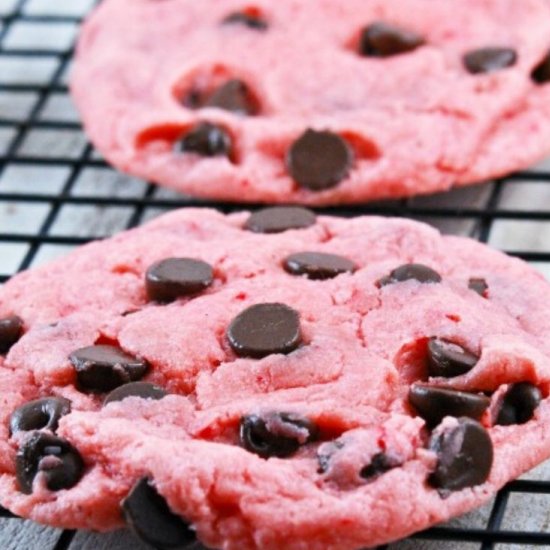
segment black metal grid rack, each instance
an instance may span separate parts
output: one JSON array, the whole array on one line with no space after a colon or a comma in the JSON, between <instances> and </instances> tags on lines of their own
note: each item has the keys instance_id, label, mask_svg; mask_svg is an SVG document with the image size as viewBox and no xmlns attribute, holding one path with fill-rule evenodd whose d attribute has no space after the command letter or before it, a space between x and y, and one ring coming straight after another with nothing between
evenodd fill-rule
<instances>
[{"instance_id":1,"label":"black metal grid rack","mask_svg":"<svg viewBox=\"0 0 550 550\"><path fill-rule=\"evenodd\" d=\"M116 173L108 166L86 141L68 97L67 76L73 50L74 37L84 14L96 2L87 0L0 0L0 285L16 272L31 267L87 241L138 225L146 219L169 209L201 204L227 211L241 209L248 206L196 201ZM345 216L368 214L405 216L425 220L449 232L469 235L531 262L550 275L550 161L532 170L514 174L504 179L434 197L387 202L364 206L331 208L322 211ZM550 545L550 529L546 529L547 517L534 527L520 518L507 521L513 500L520 509L536 504L539 511L549 507L539 500L547 494L550 499L550 481L532 479L526 478L508 484L483 511L447 526L433 528L391 548L454 548L458 546L485 550ZM3 548L49 548L53 550L108 547L129 548L120 538L115 542L93 542L70 531L49 530L38 539L35 528L30 539L25 539L24 529L33 527L0 510L0 543ZM13 521L23 526L13 528Z\"/></svg>"}]
</instances>

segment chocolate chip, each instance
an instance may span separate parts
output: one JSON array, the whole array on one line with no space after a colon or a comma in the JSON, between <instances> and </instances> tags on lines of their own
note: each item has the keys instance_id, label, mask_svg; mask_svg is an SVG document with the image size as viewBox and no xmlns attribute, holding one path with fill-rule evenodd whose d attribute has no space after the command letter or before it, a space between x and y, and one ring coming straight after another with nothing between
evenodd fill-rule
<instances>
[{"instance_id":1,"label":"chocolate chip","mask_svg":"<svg viewBox=\"0 0 550 550\"><path fill-rule=\"evenodd\" d=\"M539 84L544 84L550 81L550 49L545 56L533 70L531 74L533 81Z\"/></svg>"},{"instance_id":2,"label":"chocolate chip","mask_svg":"<svg viewBox=\"0 0 550 550\"><path fill-rule=\"evenodd\" d=\"M266 30L268 28L268 24L260 15L256 15L251 13L241 12L235 12L228 15L222 22L224 24L241 24L246 26L251 29L262 31Z\"/></svg>"},{"instance_id":3,"label":"chocolate chip","mask_svg":"<svg viewBox=\"0 0 550 550\"><path fill-rule=\"evenodd\" d=\"M338 135L327 131L317 131L309 129L294 142L288 152L286 162L288 171L293 179L301 186L314 191L320 191L333 187L346 178L353 163L353 153L347 142Z\"/></svg>"},{"instance_id":4,"label":"chocolate chip","mask_svg":"<svg viewBox=\"0 0 550 550\"><path fill-rule=\"evenodd\" d=\"M464 348L452 342L434 337L429 340L428 345L428 368L430 376L450 378L464 374L470 371L476 365L479 360L478 356L468 351Z\"/></svg>"},{"instance_id":5,"label":"chocolate chip","mask_svg":"<svg viewBox=\"0 0 550 550\"><path fill-rule=\"evenodd\" d=\"M221 156L231 156L232 150L232 139L225 129L217 125L208 122L204 122L196 125L186 134L182 138L177 145L176 149L182 152L195 153L199 155L208 157Z\"/></svg>"},{"instance_id":6,"label":"chocolate chip","mask_svg":"<svg viewBox=\"0 0 550 550\"><path fill-rule=\"evenodd\" d=\"M447 427L432 436L429 446L430 450L436 453L438 461L436 468L429 478L429 484L440 489L453 491L482 484L488 479L491 470L493 459L493 446L490 436L483 426L476 421L468 418L458 418L458 425L451 427Z\"/></svg>"},{"instance_id":7,"label":"chocolate chip","mask_svg":"<svg viewBox=\"0 0 550 550\"><path fill-rule=\"evenodd\" d=\"M66 440L44 432L34 432L23 444L17 452L15 462L17 480L21 491L26 494L31 494L34 479L41 472L47 488L51 491L71 488L81 479L84 467L82 459L78 451Z\"/></svg>"},{"instance_id":8,"label":"chocolate chip","mask_svg":"<svg viewBox=\"0 0 550 550\"><path fill-rule=\"evenodd\" d=\"M542 398L542 392L534 385L527 382L513 384L509 387L502 400L497 415L496 424L505 426L525 423L532 419L535 411L541 402Z\"/></svg>"},{"instance_id":9,"label":"chocolate chip","mask_svg":"<svg viewBox=\"0 0 550 550\"><path fill-rule=\"evenodd\" d=\"M17 408L12 414L10 418L10 434L22 431L29 431L45 429L55 432L61 417L70 413L71 407L71 401L62 397L48 397L35 400L27 403Z\"/></svg>"},{"instance_id":10,"label":"chocolate chip","mask_svg":"<svg viewBox=\"0 0 550 550\"><path fill-rule=\"evenodd\" d=\"M300 321L298 312L283 304L277 303L266 303L252 306L240 313L231 323L227 331L227 335L230 345L237 355L256 358L260 358L277 353L288 354L297 348L301 341Z\"/></svg>"},{"instance_id":11,"label":"chocolate chip","mask_svg":"<svg viewBox=\"0 0 550 550\"><path fill-rule=\"evenodd\" d=\"M128 382L140 380L146 373L149 367L146 361L133 357L117 347L106 345L93 345L75 351L68 357L75 368L79 390L98 393L110 391Z\"/></svg>"},{"instance_id":12,"label":"chocolate chip","mask_svg":"<svg viewBox=\"0 0 550 550\"><path fill-rule=\"evenodd\" d=\"M6 318L0 319L0 354L6 354L10 349L21 337L23 333L23 320L16 316L11 316Z\"/></svg>"},{"instance_id":13,"label":"chocolate chip","mask_svg":"<svg viewBox=\"0 0 550 550\"><path fill-rule=\"evenodd\" d=\"M429 427L436 427L446 416L457 417L469 417L478 421L490 405L490 399L484 395L458 391L430 386L421 384L415 384L410 389L408 398L410 403L416 410L420 417L424 419Z\"/></svg>"},{"instance_id":14,"label":"chocolate chip","mask_svg":"<svg viewBox=\"0 0 550 550\"><path fill-rule=\"evenodd\" d=\"M244 226L245 229L257 233L270 234L283 232L292 229L302 229L310 227L316 223L316 215L311 211L301 207L287 206L289 207L270 207L259 210L251 214Z\"/></svg>"},{"instance_id":15,"label":"chocolate chip","mask_svg":"<svg viewBox=\"0 0 550 550\"><path fill-rule=\"evenodd\" d=\"M193 295L204 290L213 283L213 268L206 262L190 258L168 258L153 264L147 271L145 279L148 298L159 302L169 302L185 296Z\"/></svg>"},{"instance_id":16,"label":"chocolate chip","mask_svg":"<svg viewBox=\"0 0 550 550\"><path fill-rule=\"evenodd\" d=\"M19 517L17 516L10 511L3 507L0 507L0 518L5 519L14 519Z\"/></svg>"},{"instance_id":17,"label":"chocolate chip","mask_svg":"<svg viewBox=\"0 0 550 550\"><path fill-rule=\"evenodd\" d=\"M245 82L237 79L233 79L228 81L216 90L207 100L204 104L204 107L215 107L242 115L256 115L259 111L259 103Z\"/></svg>"},{"instance_id":18,"label":"chocolate chip","mask_svg":"<svg viewBox=\"0 0 550 550\"><path fill-rule=\"evenodd\" d=\"M376 22L364 28L360 36L359 53L364 56L379 57L386 57L409 52L414 50L424 44L424 40L419 34L382 22Z\"/></svg>"},{"instance_id":19,"label":"chocolate chip","mask_svg":"<svg viewBox=\"0 0 550 550\"><path fill-rule=\"evenodd\" d=\"M303 445L317 438L318 430L311 420L293 413L271 413L263 416L257 415L249 415L242 418L240 424L240 443L247 450L264 458L275 457L284 458L293 454Z\"/></svg>"},{"instance_id":20,"label":"chocolate chip","mask_svg":"<svg viewBox=\"0 0 550 550\"><path fill-rule=\"evenodd\" d=\"M402 464L402 462L394 457L392 457L385 453L381 452L373 456L370 463L362 468L360 472L360 476L365 479L371 480Z\"/></svg>"},{"instance_id":21,"label":"chocolate chip","mask_svg":"<svg viewBox=\"0 0 550 550\"><path fill-rule=\"evenodd\" d=\"M487 297L488 288L489 288L487 283L485 279L481 278L470 278L468 285L469 288L483 297Z\"/></svg>"},{"instance_id":22,"label":"chocolate chip","mask_svg":"<svg viewBox=\"0 0 550 550\"><path fill-rule=\"evenodd\" d=\"M436 271L429 267L422 264L410 263L412 264L405 264L393 270L389 275L382 278L376 283L379 288L388 285L410 280L414 280L421 283L437 283L441 282L442 278Z\"/></svg>"},{"instance_id":23,"label":"chocolate chip","mask_svg":"<svg viewBox=\"0 0 550 550\"><path fill-rule=\"evenodd\" d=\"M284 269L289 273L293 275L305 275L308 279L319 280L324 280L332 278L344 273L351 273L356 270L356 266L353 262L346 258L341 256L330 254L315 252L303 252L290 255L284 260L283 265Z\"/></svg>"},{"instance_id":24,"label":"chocolate chip","mask_svg":"<svg viewBox=\"0 0 550 550\"><path fill-rule=\"evenodd\" d=\"M103 403L103 407L112 402L118 402L130 397L138 397L144 399L160 400L169 394L162 388L153 384L145 382L130 382L132 383L125 384L117 388L108 394Z\"/></svg>"},{"instance_id":25,"label":"chocolate chip","mask_svg":"<svg viewBox=\"0 0 550 550\"><path fill-rule=\"evenodd\" d=\"M151 484L148 478L144 477L135 483L129 494L120 504L125 521L138 537L155 548L163 550L188 548L196 542L196 533L191 527L189 523L171 511L166 501Z\"/></svg>"},{"instance_id":26,"label":"chocolate chip","mask_svg":"<svg viewBox=\"0 0 550 550\"><path fill-rule=\"evenodd\" d=\"M493 47L487 47L471 51L464 55L463 61L466 68L471 74L488 73L500 70L514 65L517 60L517 54L515 50L509 48Z\"/></svg>"}]
</instances>

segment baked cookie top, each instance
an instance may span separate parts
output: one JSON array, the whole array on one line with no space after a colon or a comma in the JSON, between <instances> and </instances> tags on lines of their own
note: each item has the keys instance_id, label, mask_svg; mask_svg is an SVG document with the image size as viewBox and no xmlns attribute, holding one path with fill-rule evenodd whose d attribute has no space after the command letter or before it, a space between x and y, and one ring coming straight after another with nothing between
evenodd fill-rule
<instances>
[{"instance_id":1,"label":"baked cookie top","mask_svg":"<svg viewBox=\"0 0 550 550\"><path fill-rule=\"evenodd\" d=\"M20 515L54 526L108 530L127 523L144 539L163 549L200 538L206 545L231 549L355 549L389 542L485 503L503 484L550 456L550 406L548 399L550 375L550 285L528 265L467 239L443 236L428 226L411 221L373 217L346 219L321 216L294 206L226 216L211 210L189 209L170 213L140 228L82 248L50 265L15 276L0 291L0 504Z\"/></svg>"},{"instance_id":2,"label":"baked cookie top","mask_svg":"<svg viewBox=\"0 0 550 550\"><path fill-rule=\"evenodd\" d=\"M494 177L529 165L550 151L550 6L543 0L458 0L450 3L427 0L259 0L253 4L236 0L105 0L85 23L78 47L71 89L93 143L116 168L196 196L235 201L316 204L350 203L435 192Z\"/></svg>"}]
</instances>

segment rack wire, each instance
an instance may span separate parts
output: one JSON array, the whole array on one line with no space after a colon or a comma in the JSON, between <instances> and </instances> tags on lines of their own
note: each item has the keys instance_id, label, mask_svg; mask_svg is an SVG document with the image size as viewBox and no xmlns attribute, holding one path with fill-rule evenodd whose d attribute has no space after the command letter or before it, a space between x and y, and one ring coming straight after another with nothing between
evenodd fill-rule
<instances>
[{"instance_id":1,"label":"rack wire","mask_svg":"<svg viewBox=\"0 0 550 550\"><path fill-rule=\"evenodd\" d=\"M160 213L177 207L208 206L227 212L255 206L194 200L114 172L86 140L68 95L67 81L76 33L84 15L97 2L90 0L0 0L0 285L16 272L39 264L93 239L135 226ZM550 161L532 169L482 185L435 196L352 207L324 208L319 211L348 217L363 214L406 216L427 221L447 232L470 236L498 247L529 262L550 276ZM546 495L550 498L550 482L544 479L550 468L547 463L537 476L512 482L501 491L490 505L464 519L417 534L412 540L382 548L479 548L483 550L550 545L549 519L544 512L548 506L539 501ZM54 531L40 547L55 550L104 547L136 548L136 543L93 543L72 531ZM0 540L8 522L21 521L0 508ZM22 544L11 548L29 548Z\"/></svg>"}]
</instances>

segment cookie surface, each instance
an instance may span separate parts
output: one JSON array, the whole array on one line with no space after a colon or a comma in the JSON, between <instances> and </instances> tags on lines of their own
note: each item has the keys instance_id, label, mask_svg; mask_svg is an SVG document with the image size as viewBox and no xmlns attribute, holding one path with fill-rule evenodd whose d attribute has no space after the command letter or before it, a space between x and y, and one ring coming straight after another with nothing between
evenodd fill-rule
<instances>
[{"instance_id":1,"label":"cookie surface","mask_svg":"<svg viewBox=\"0 0 550 550\"><path fill-rule=\"evenodd\" d=\"M317 217L294 208L276 223L277 211L225 215L209 210L188 209L163 216L141 228L87 246L50 265L15 276L0 291L0 397L0 504L22 516L60 527L108 530L127 523L141 536L163 548L198 538L208 546L231 549L356 549L395 540L483 504L505 483L550 456L548 387L550 380L550 285L528 265L464 238L444 237L426 225L398 219ZM147 286L153 273L157 275L154 295ZM162 283L171 291L157 301Z\"/></svg>"},{"instance_id":2,"label":"cookie surface","mask_svg":"<svg viewBox=\"0 0 550 550\"><path fill-rule=\"evenodd\" d=\"M205 1L181 0L105 0L84 25L76 57L71 89L93 143L117 168L196 196L235 201L320 204L347 203L435 192L501 175L532 164L550 151L550 56L550 6L543 0L462 0L436 3L430 0L315 0L244 3L236 0Z\"/></svg>"}]
</instances>

